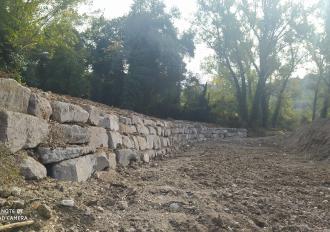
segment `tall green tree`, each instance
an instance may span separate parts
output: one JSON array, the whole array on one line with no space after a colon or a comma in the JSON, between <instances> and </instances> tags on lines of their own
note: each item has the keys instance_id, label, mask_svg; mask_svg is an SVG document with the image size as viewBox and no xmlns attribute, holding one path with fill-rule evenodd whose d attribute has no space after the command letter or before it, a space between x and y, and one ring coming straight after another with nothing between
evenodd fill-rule
<instances>
[{"instance_id":1,"label":"tall green tree","mask_svg":"<svg viewBox=\"0 0 330 232\"><path fill-rule=\"evenodd\" d=\"M109 21L102 19L95 21L91 30L86 34L91 47L91 61L93 70L92 85L92 98L112 105L119 106L145 113L163 117L172 116L178 112L180 108L181 83L184 79L186 70L183 60L184 56L192 56L194 50L193 37L193 33L184 33L179 37L177 30L173 25L174 15L165 11L165 6L161 1L155 0L136 0L133 4L130 12L127 16Z\"/></svg>"},{"instance_id":2,"label":"tall green tree","mask_svg":"<svg viewBox=\"0 0 330 232\"><path fill-rule=\"evenodd\" d=\"M62 43L64 35L64 33L68 39L66 28L64 26L63 19L70 18L71 25L73 16L77 17L76 10L76 5L84 0L32 0L28 1L22 0L2 0L0 6L0 30L1 34L0 39L1 44L0 47L0 68L7 71L19 73L28 62L28 57L32 50L39 46L52 46L53 48ZM56 25L61 25L60 27L56 27Z\"/></svg>"},{"instance_id":3,"label":"tall green tree","mask_svg":"<svg viewBox=\"0 0 330 232\"><path fill-rule=\"evenodd\" d=\"M125 96L123 105L136 110L156 115L169 116L179 109L181 84L185 77L184 74L186 71L183 59L185 55L193 55L194 47L191 34L185 34L180 38L176 29L173 24L174 15L167 13L163 2L155 0L135 0L132 9L127 18L124 29L124 46L127 50L128 76L125 86L124 91Z\"/></svg>"},{"instance_id":4,"label":"tall green tree","mask_svg":"<svg viewBox=\"0 0 330 232\"><path fill-rule=\"evenodd\" d=\"M300 23L302 19L299 15L301 6L290 1L281 1L277 0L273 1L263 0L258 1L246 0L229 1L227 0L218 1L212 0L198 0L199 9L196 18L197 24L199 28L201 38L215 51L220 71L226 76L230 78L235 88L236 96L238 104L238 113L243 124L253 127L260 126L267 127L269 120L269 100L270 92L267 86L274 73L284 65L281 61L285 55L283 51L287 48L289 44L288 40L296 35L293 27ZM249 109L247 98L248 94L248 80L247 76L254 72L258 75L256 87L253 93L253 100L251 108Z\"/></svg>"}]
</instances>

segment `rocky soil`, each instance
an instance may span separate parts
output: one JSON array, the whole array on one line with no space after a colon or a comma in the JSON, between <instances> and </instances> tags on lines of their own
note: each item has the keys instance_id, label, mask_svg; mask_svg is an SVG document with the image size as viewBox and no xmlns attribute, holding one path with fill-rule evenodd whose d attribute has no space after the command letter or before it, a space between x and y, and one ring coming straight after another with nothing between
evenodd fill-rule
<instances>
[{"instance_id":1,"label":"rocky soil","mask_svg":"<svg viewBox=\"0 0 330 232\"><path fill-rule=\"evenodd\" d=\"M31 226L20 231L93 231L131 231L281 231L330 231L330 162L309 161L303 155L287 153L275 144L276 139L255 139L240 139L201 143L188 147L174 158L156 161L139 167L134 165L129 168L95 174L89 182L81 183L61 182L49 179L36 182L29 182L11 191L0 190L0 205L2 209L11 207L24 208L24 214L35 223Z\"/></svg>"}]
</instances>

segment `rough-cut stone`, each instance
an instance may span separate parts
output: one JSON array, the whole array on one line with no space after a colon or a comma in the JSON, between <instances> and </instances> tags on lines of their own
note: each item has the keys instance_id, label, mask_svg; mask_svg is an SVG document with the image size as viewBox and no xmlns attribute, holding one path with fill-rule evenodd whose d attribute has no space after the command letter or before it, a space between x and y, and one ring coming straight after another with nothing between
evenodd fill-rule
<instances>
[{"instance_id":1,"label":"rough-cut stone","mask_svg":"<svg viewBox=\"0 0 330 232\"><path fill-rule=\"evenodd\" d=\"M143 125L143 120L141 119L142 118L136 115L132 115L132 124L139 125Z\"/></svg>"},{"instance_id":2,"label":"rough-cut stone","mask_svg":"<svg viewBox=\"0 0 330 232\"><path fill-rule=\"evenodd\" d=\"M41 143L47 140L49 130L47 122L44 120L33 116L15 112L5 111L0 111L0 143L4 143L6 147L8 147L11 152L16 152L22 149L31 148L35 148Z\"/></svg>"},{"instance_id":3,"label":"rough-cut stone","mask_svg":"<svg viewBox=\"0 0 330 232\"><path fill-rule=\"evenodd\" d=\"M156 122L152 120L148 119L144 119L144 121L143 119L144 125L149 126L156 126Z\"/></svg>"},{"instance_id":4,"label":"rough-cut stone","mask_svg":"<svg viewBox=\"0 0 330 232\"><path fill-rule=\"evenodd\" d=\"M156 157L156 151L154 150L148 150L143 153L146 157L145 158L147 161L149 158L149 161L154 158Z\"/></svg>"},{"instance_id":5,"label":"rough-cut stone","mask_svg":"<svg viewBox=\"0 0 330 232\"><path fill-rule=\"evenodd\" d=\"M109 167L109 161L107 155L102 152L101 153L93 154L79 157L74 159L66 160L56 164L50 166L50 173L53 178L62 180L73 181L79 181L77 182L85 181L90 178L93 173L97 171L101 171Z\"/></svg>"},{"instance_id":6,"label":"rough-cut stone","mask_svg":"<svg viewBox=\"0 0 330 232\"><path fill-rule=\"evenodd\" d=\"M144 135L148 135L149 133L149 131L147 127L142 124L138 124L136 125L137 129L137 132L140 134Z\"/></svg>"},{"instance_id":7,"label":"rough-cut stone","mask_svg":"<svg viewBox=\"0 0 330 232\"><path fill-rule=\"evenodd\" d=\"M122 133L127 135L134 134L137 132L136 127L133 125L128 125L121 123L120 122L119 129L120 127L119 131Z\"/></svg>"},{"instance_id":8,"label":"rough-cut stone","mask_svg":"<svg viewBox=\"0 0 330 232\"><path fill-rule=\"evenodd\" d=\"M108 147L108 135L106 129L99 127L90 127L88 128L89 136L89 141L88 145L95 148L101 148L99 147L106 148Z\"/></svg>"},{"instance_id":9,"label":"rough-cut stone","mask_svg":"<svg viewBox=\"0 0 330 232\"><path fill-rule=\"evenodd\" d=\"M168 138L162 137L161 140L161 145L162 147L166 147L170 146L170 142Z\"/></svg>"},{"instance_id":10,"label":"rough-cut stone","mask_svg":"<svg viewBox=\"0 0 330 232\"><path fill-rule=\"evenodd\" d=\"M137 138L140 149L140 150L144 150L148 149L148 145L146 139L146 138L139 136L135 137Z\"/></svg>"},{"instance_id":11,"label":"rough-cut stone","mask_svg":"<svg viewBox=\"0 0 330 232\"><path fill-rule=\"evenodd\" d=\"M114 115L106 114L108 115L104 115L100 120L99 125L100 126L104 128L109 129L113 131L118 131L119 129L119 121L118 116Z\"/></svg>"},{"instance_id":12,"label":"rough-cut stone","mask_svg":"<svg viewBox=\"0 0 330 232\"><path fill-rule=\"evenodd\" d=\"M84 156L64 161L51 166L50 169L50 176L56 179L70 181L79 181L77 182L85 181L89 178L90 178L93 173L93 166L92 161L90 156Z\"/></svg>"},{"instance_id":13,"label":"rough-cut stone","mask_svg":"<svg viewBox=\"0 0 330 232\"><path fill-rule=\"evenodd\" d=\"M6 110L16 112L27 113L29 101L31 93L31 90L25 87L24 87L14 80L12 79L8 79L0 78L0 108L4 108Z\"/></svg>"},{"instance_id":14,"label":"rough-cut stone","mask_svg":"<svg viewBox=\"0 0 330 232\"><path fill-rule=\"evenodd\" d=\"M139 155L135 151L128 149L121 149L116 151L117 161L118 164L125 167L126 166L127 166L132 162L139 161Z\"/></svg>"},{"instance_id":15,"label":"rough-cut stone","mask_svg":"<svg viewBox=\"0 0 330 232\"><path fill-rule=\"evenodd\" d=\"M158 134L157 133L156 129L154 127L150 126L148 127L149 131L149 134L154 135Z\"/></svg>"},{"instance_id":16,"label":"rough-cut stone","mask_svg":"<svg viewBox=\"0 0 330 232\"><path fill-rule=\"evenodd\" d=\"M138 140L139 139L135 136L132 136L131 138L134 144L134 146L136 150L140 150L140 146Z\"/></svg>"},{"instance_id":17,"label":"rough-cut stone","mask_svg":"<svg viewBox=\"0 0 330 232\"><path fill-rule=\"evenodd\" d=\"M146 135L146 140L147 144L146 142L146 148L149 149L153 149L153 144L154 136L152 135L148 135L147 137Z\"/></svg>"},{"instance_id":18,"label":"rough-cut stone","mask_svg":"<svg viewBox=\"0 0 330 232\"><path fill-rule=\"evenodd\" d=\"M116 149L122 145L122 135L120 133L113 131L108 131L109 145L110 148L115 149Z\"/></svg>"},{"instance_id":19,"label":"rough-cut stone","mask_svg":"<svg viewBox=\"0 0 330 232\"><path fill-rule=\"evenodd\" d=\"M134 143L130 138L131 137L126 136L122 136L122 139L123 145L125 148L129 148L130 149L135 148Z\"/></svg>"},{"instance_id":20,"label":"rough-cut stone","mask_svg":"<svg viewBox=\"0 0 330 232\"><path fill-rule=\"evenodd\" d=\"M30 97L28 109L28 113L35 116L43 119L48 121L52 113L52 108L49 101L47 99L40 96L36 94L32 93Z\"/></svg>"},{"instance_id":21,"label":"rough-cut stone","mask_svg":"<svg viewBox=\"0 0 330 232\"><path fill-rule=\"evenodd\" d=\"M130 118L122 116L119 117L119 122L127 125L131 125L132 124L132 120Z\"/></svg>"},{"instance_id":22,"label":"rough-cut stone","mask_svg":"<svg viewBox=\"0 0 330 232\"><path fill-rule=\"evenodd\" d=\"M147 137L146 135L147 141L147 148L150 149L157 149L161 148L161 142L159 137L155 135L148 135Z\"/></svg>"},{"instance_id":23,"label":"rough-cut stone","mask_svg":"<svg viewBox=\"0 0 330 232\"><path fill-rule=\"evenodd\" d=\"M157 127L158 126L164 127L164 123L161 121L157 120L156 123Z\"/></svg>"},{"instance_id":24,"label":"rough-cut stone","mask_svg":"<svg viewBox=\"0 0 330 232\"><path fill-rule=\"evenodd\" d=\"M97 153L93 156L91 158L94 164L93 168L95 172L96 171L102 171L110 167L109 156L103 151L98 153Z\"/></svg>"},{"instance_id":25,"label":"rough-cut stone","mask_svg":"<svg viewBox=\"0 0 330 232\"><path fill-rule=\"evenodd\" d=\"M111 152L111 153L108 154L109 165L109 169L113 169L112 170L116 169L117 164L116 155L116 154Z\"/></svg>"},{"instance_id":26,"label":"rough-cut stone","mask_svg":"<svg viewBox=\"0 0 330 232\"><path fill-rule=\"evenodd\" d=\"M52 115L52 119L61 123L72 122L79 122L86 123L89 118L89 113L81 107L80 106L69 103L57 101L53 101L51 105L52 105L53 114Z\"/></svg>"},{"instance_id":27,"label":"rough-cut stone","mask_svg":"<svg viewBox=\"0 0 330 232\"><path fill-rule=\"evenodd\" d=\"M52 143L59 144L64 144L62 143L69 144L84 144L89 142L90 140L90 135L88 129L88 128L83 127L76 125L58 124L54 124L51 126L50 135L50 140Z\"/></svg>"},{"instance_id":28,"label":"rough-cut stone","mask_svg":"<svg viewBox=\"0 0 330 232\"><path fill-rule=\"evenodd\" d=\"M71 146L73 147L60 148L56 148L54 149L46 147L39 147L38 149L38 153L40 161L44 164L48 164L70 159L94 152L95 152L95 148L94 148L90 146Z\"/></svg>"},{"instance_id":29,"label":"rough-cut stone","mask_svg":"<svg viewBox=\"0 0 330 232\"><path fill-rule=\"evenodd\" d=\"M101 116L100 118L101 113L99 109L97 107L89 105L86 105L82 107L89 113L88 123L95 126L98 126L100 122Z\"/></svg>"},{"instance_id":30,"label":"rough-cut stone","mask_svg":"<svg viewBox=\"0 0 330 232\"><path fill-rule=\"evenodd\" d=\"M162 134L162 130L163 131L162 127L157 126L156 129L158 137L159 136L163 135Z\"/></svg>"},{"instance_id":31,"label":"rough-cut stone","mask_svg":"<svg viewBox=\"0 0 330 232\"><path fill-rule=\"evenodd\" d=\"M161 147L161 142L160 137L155 135L153 139L153 148L156 149L160 149Z\"/></svg>"},{"instance_id":32,"label":"rough-cut stone","mask_svg":"<svg viewBox=\"0 0 330 232\"><path fill-rule=\"evenodd\" d=\"M141 158L144 163L149 163L150 161L150 155L148 151L146 151L141 154Z\"/></svg>"},{"instance_id":33,"label":"rough-cut stone","mask_svg":"<svg viewBox=\"0 0 330 232\"><path fill-rule=\"evenodd\" d=\"M31 157L27 156L25 156L20 166L20 171L23 176L28 180L37 180L45 178L47 175L47 171L45 167L40 163Z\"/></svg>"}]
</instances>

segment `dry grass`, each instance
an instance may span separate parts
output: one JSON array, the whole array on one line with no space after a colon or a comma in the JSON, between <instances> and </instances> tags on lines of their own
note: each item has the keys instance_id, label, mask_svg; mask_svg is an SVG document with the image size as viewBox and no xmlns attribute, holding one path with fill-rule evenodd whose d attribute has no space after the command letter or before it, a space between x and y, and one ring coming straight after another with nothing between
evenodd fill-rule
<instances>
[{"instance_id":1,"label":"dry grass","mask_svg":"<svg viewBox=\"0 0 330 232\"><path fill-rule=\"evenodd\" d=\"M312 159L322 160L326 160L326 159L330 160L330 119L319 119L311 124L300 128L287 139L286 146L291 150L305 153L306 156Z\"/></svg>"},{"instance_id":2,"label":"dry grass","mask_svg":"<svg viewBox=\"0 0 330 232\"><path fill-rule=\"evenodd\" d=\"M7 148L6 148L2 145L0 145L0 186L7 186L18 185L22 183L23 179L21 175L20 174L19 166L20 156L18 155L14 155L9 152Z\"/></svg>"}]
</instances>

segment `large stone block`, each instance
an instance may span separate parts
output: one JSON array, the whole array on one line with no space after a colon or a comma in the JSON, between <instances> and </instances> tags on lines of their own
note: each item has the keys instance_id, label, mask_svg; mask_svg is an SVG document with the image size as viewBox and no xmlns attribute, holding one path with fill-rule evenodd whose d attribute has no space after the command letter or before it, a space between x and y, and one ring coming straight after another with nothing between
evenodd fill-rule
<instances>
[{"instance_id":1,"label":"large stone block","mask_svg":"<svg viewBox=\"0 0 330 232\"><path fill-rule=\"evenodd\" d=\"M82 157L81 157L64 161L51 166L49 169L50 171L50 176L56 179L70 181L79 181L77 182L85 181L89 178L90 178L93 173L93 166L94 166L92 162L91 156L84 156Z\"/></svg>"},{"instance_id":2,"label":"large stone block","mask_svg":"<svg viewBox=\"0 0 330 232\"><path fill-rule=\"evenodd\" d=\"M108 135L106 129L99 127L90 127L88 128L89 134L89 141L88 145L92 147L97 148L101 147L106 148L108 147Z\"/></svg>"},{"instance_id":3,"label":"large stone block","mask_svg":"<svg viewBox=\"0 0 330 232\"><path fill-rule=\"evenodd\" d=\"M131 138L134 144L134 146L136 150L140 150L140 146L138 141L137 136L132 136Z\"/></svg>"},{"instance_id":4,"label":"large stone block","mask_svg":"<svg viewBox=\"0 0 330 232\"><path fill-rule=\"evenodd\" d=\"M149 133L149 129L145 126L142 124L138 124L136 125L137 129L137 132L140 134L144 135L148 135Z\"/></svg>"},{"instance_id":5,"label":"large stone block","mask_svg":"<svg viewBox=\"0 0 330 232\"><path fill-rule=\"evenodd\" d=\"M118 116L114 115L107 114L100 118L99 126L104 128L109 129L113 131L118 131L119 129L119 121Z\"/></svg>"},{"instance_id":6,"label":"large stone block","mask_svg":"<svg viewBox=\"0 0 330 232\"><path fill-rule=\"evenodd\" d=\"M153 148L156 149L160 149L161 147L161 142L160 137L155 135L153 139Z\"/></svg>"},{"instance_id":7,"label":"large stone block","mask_svg":"<svg viewBox=\"0 0 330 232\"><path fill-rule=\"evenodd\" d=\"M90 146L74 146L70 147L66 147L64 148L58 147L59 148L40 147L38 149L38 153L40 161L44 164L48 164L70 159L78 157L87 154L95 152L95 148L94 148Z\"/></svg>"},{"instance_id":8,"label":"large stone block","mask_svg":"<svg viewBox=\"0 0 330 232\"><path fill-rule=\"evenodd\" d=\"M143 121L141 117L137 115L132 115L132 124L137 125L143 125Z\"/></svg>"},{"instance_id":9,"label":"large stone block","mask_svg":"<svg viewBox=\"0 0 330 232\"><path fill-rule=\"evenodd\" d=\"M94 171L102 171L110 167L109 156L105 153L107 152L102 151L97 153L92 156L91 157L92 161L94 165L93 167Z\"/></svg>"},{"instance_id":10,"label":"large stone block","mask_svg":"<svg viewBox=\"0 0 330 232\"><path fill-rule=\"evenodd\" d=\"M146 163L149 163L151 159L153 159L156 155L156 151L154 150L148 150L141 152L141 160Z\"/></svg>"},{"instance_id":11,"label":"large stone block","mask_svg":"<svg viewBox=\"0 0 330 232\"><path fill-rule=\"evenodd\" d=\"M153 149L153 142L154 136L153 135L150 135L146 136L146 148L149 149Z\"/></svg>"},{"instance_id":12,"label":"large stone block","mask_svg":"<svg viewBox=\"0 0 330 232\"><path fill-rule=\"evenodd\" d=\"M61 180L72 181L79 181L77 182L85 181L91 177L93 173L97 171L101 171L109 168L110 163L108 157L104 151L99 153L93 154L79 157L74 159L66 160L56 164L50 166L50 174L53 178Z\"/></svg>"},{"instance_id":13,"label":"large stone block","mask_svg":"<svg viewBox=\"0 0 330 232\"><path fill-rule=\"evenodd\" d=\"M101 111L97 107L89 105L86 105L82 107L89 113L88 123L95 126L98 126L100 122L101 117L100 114L101 116Z\"/></svg>"},{"instance_id":14,"label":"large stone block","mask_svg":"<svg viewBox=\"0 0 330 232\"><path fill-rule=\"evenodd\" d=\"M88 129L89 128L82 127L77 125L57 124L53 124L52 126L51 124L50 138L50 142L57 144L84 144L89 142L90 140L90 135Z\"/></svg>"},{"instance_id":15,"label":"large stone block","mask_svg":"<svg viewBox=\"0 0 330 232\"><path fill-rule=\"evenodd\" d=\"M4 108L6 110L16 112L27 113L29 101L31 93L32 92L28 88L24 87L14 80L12 79L8 79L0 78L0 108Z\"/></svg>"},{"instance_id":16,"label":"large stone block","mask_svg":"<svg viewBox=\"0 0 330 232\"><path fill-rule=\"evenodd\" d=\"M20 171L23 176L28 180L37 180L45 178L47 176L47 172L46 167L31 157L27 156L25 156L20 166Z\"/></svg>"},{"instance_id":17,"label":"large stone block","mask_svg":"<svg viewBox=\"0 0 330 232\"><path fill-rule=\"evenodd\" d=\"M113 131L108 131L109 145L110 148L115 149L116 149L122 145L122 135L120 133Z\"/></svg>"},{"instance_id":18,"label":"large stone block","mask_svg":"<svg viewBox=\"0 0 330 232\"><path fill-rule=\"evenodd\" d=\"M123 124L130 125L132 124L132 120L130 118L122 116L119 117L119 122Z\"/></svg>"},{"instance_id":19,"label":"large stone block","mask_svg":"<svg viewBox=\"0 0 330 232\"><path fill-rule=\"evenodd\" d=\"M144 125L149 126L156 126L156 122L150 119L144 119L144 121L143 119Z\"/></svg>"},{"instance_id":20,"label":"large stone block","mask_svg":"<svg viewBox=\"0 0 330 232\"><path fill-rule=\"evenodd\" d=\"M57 121L61 123L72 122L79 122L86 123L89 118L89 113L81 107L80 106L69 103L62 102L58 101L55 101L51 103L53 112L52 117L55 121Z\"/></svg>"},{"instance_id":21,"label":"large stone block","mask_svg":"<svg viewBox=\"0 0 330 232\"><path fill-rule=\"evenodd\" d=\"M147 141L147 148L150 149L157 149L161 148L161 142L159 137L155 135L149 135L146 137Z\"/></svg>"},{"instance_id":22,"label":"large stone block","mask_svg":"<svg viewBox=\"0 0 330 232\"><path fill-rule=\"evenodd\" d=\"M46 121L36 117L20 113L7 111L0 111L0 142L5 144L6 148L7 146L11 152L16 152L24 148L35 148L41 143L46 141L49 133L48 125Z\"/></svg>"},{"instance_id":23,"label":"large stone block","mask_svg":"<svg viewBox=\"0 0 330 232\"><path fill-rule=\"evenodd\" d=\"M164 130L162 127L157 126L156 129L158 137L159 136L161 136Z\"/></svg>"},{"instance_id":24,"label":"large stone block","mask_svg":"<svg viewBox=\"0 0 330 232\"><path fill-rule=\"evenodd\" d=\"M132 162L134 162L139 161L139 157L140 158L136 151L135 151L128 149L121 149L116 151L117 161L118 164L125 167L126 166L127 166Z\"/></svg>"},{"instance_id":25,"label":"large stone block","mask_svg":"<svg viewBox=\"0 0 330 232\"><path fill-rule=\"evenodd\" d=\"M150 126L148 127L149 131L149 134L154 135L158 134L157 133L156 129L154 127Z\"/></svg>"},{"instance_id":26,"label":"large stone block","mask_svg":"<svg viewBox=\"0 0 330 232\"><path fill-rule=\"evenodd\" d=\"M38 94L32 93L29 101L28 112L30 114L48 121L52 113L52 108L49 101L47 99L40 96Z\"/></svg>"},{"instance_id":27,"label":"large stone block","mask_svg":"<svg viewBox=\"0 0 330 232\"><path fill-rule=\"evenodd\" d=\"M139 136L135 137L137 138L140 149L140 150L144 150L148 149L148 145L146 139L146 138Z\"/></svg>"},{"instance_id":28,"label":"large stone block","mask_svg":"<svg viewBox=\"0 0 330 232\"><path fill-rule=\"evenodd\" d=\"M135 148L134 143L130 138L131 137L126 136L122 136L122 139L123 145L125 148L129 148L130 149Z\"/></svg>"},{"instance_id":29,"label":"large stone block","mask_svg":"<svg viewBox=\"0 0 330 232\"><path fill-rule=\"evenodd\" d=\"M162 137L161 140L161 145L162 147L166 147L170 146L170 140L168 138Z\"/></svg>"},{"instance_id":30,"label":"large stone block","mask_svg":"<svg viewBox=\"0 0 330 232\"><path fill-rule=\"evenodd\" d=\"M112 170L116 169L117 164L116 155L116 154L111 152L111 153L108 154L109 165L109 169L113 169Z\"/></svg>"},{"instance_id":31,"label":"large stone block","mask_svg":"<svg viewBox=\"0 0 330 232\"><path fill-rule=\"evenodd\" d=\"M133 134L137 132L136 127L133 125L128 125L121 123L120 122L120 126L119 124L120 128L119 131L124 134L128 135Z\"/></svg>"}]
</instances>

